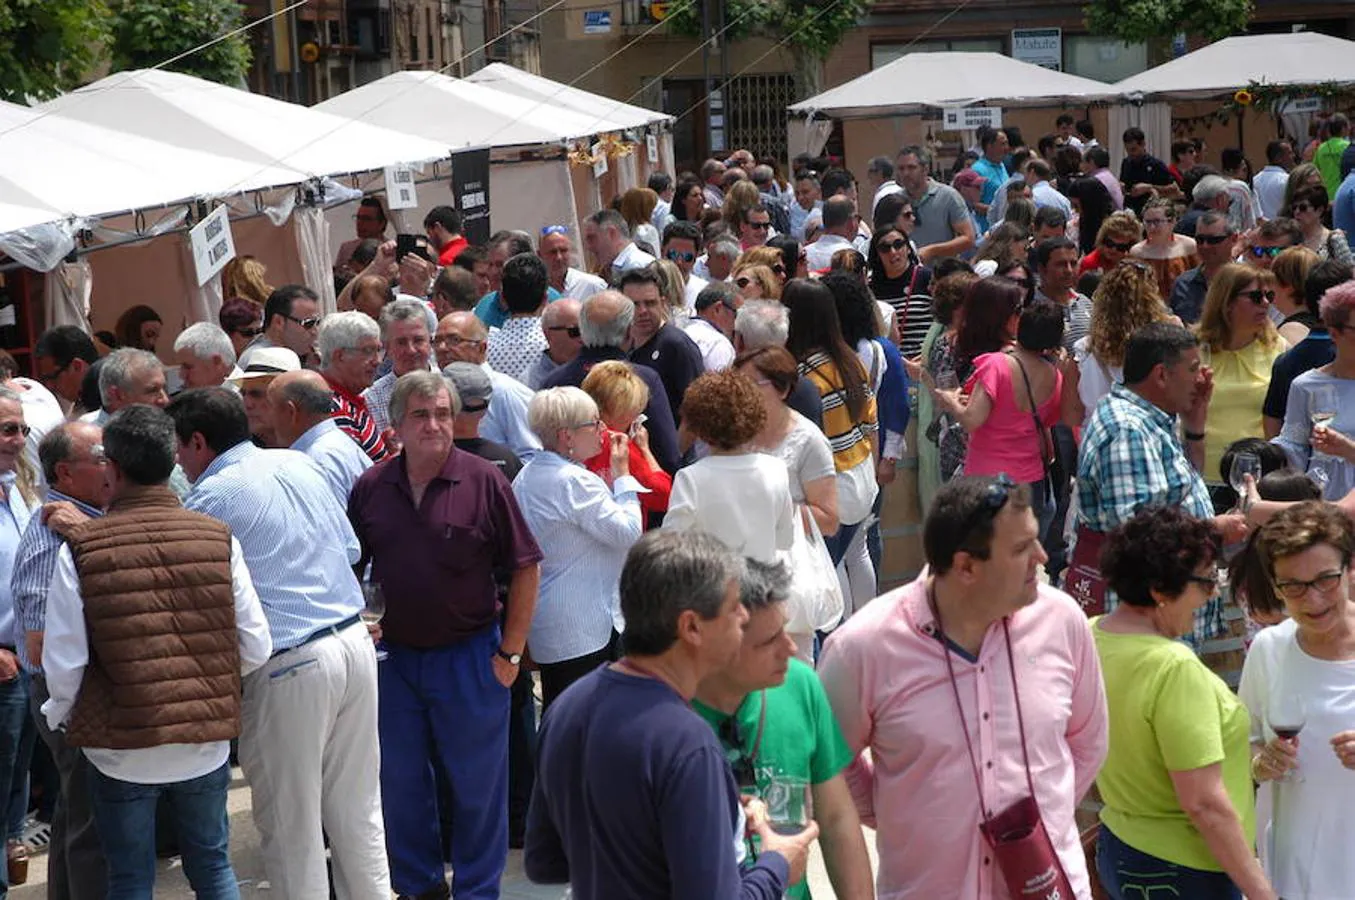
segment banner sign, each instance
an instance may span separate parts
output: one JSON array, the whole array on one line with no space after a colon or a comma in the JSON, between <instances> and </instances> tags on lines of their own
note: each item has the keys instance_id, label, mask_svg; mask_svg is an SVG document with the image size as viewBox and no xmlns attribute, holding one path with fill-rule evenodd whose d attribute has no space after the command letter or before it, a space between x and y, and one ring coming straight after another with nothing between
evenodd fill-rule
<instances>
[{"instance_id":1,"label":"banner sign","mask_svg":"<svg viewBox=\"0 0 1355 900\"><path fill-rule=\"evenodd\" d=\"M463 220L463 234L472 245L487 243L491 234L490 213L490 152L488 148L452 153L452 185L455 205Z\"/></svg>"}]
</instances>

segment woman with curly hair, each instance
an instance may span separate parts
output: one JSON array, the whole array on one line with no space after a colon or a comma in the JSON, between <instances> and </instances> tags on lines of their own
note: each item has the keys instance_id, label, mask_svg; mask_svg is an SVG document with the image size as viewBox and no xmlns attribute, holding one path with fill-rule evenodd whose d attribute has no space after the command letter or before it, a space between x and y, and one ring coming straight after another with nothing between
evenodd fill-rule
<instances>
[{"instance_id":1,"label":"woman with curly hair","mask_svg":"<svg viewBox=\"0 0 1355 900\"><path fill-rule=\"evenodd\" d=\"M226 264L222 271L221 280L223 297L227 300L240 297L250 301L262 309L274 289L266 281L266 267L252 255L242 255L236 257Z\"/></svg>"},{"instance_id":2,"label":"woman with curly hair","mask_svg":"<svg viewBox=\"0 0 1355 900\"><path fill-rule=\"evenodd\" d=\"M777 560L777 552L791 549L794 534L793 509L787 468L780 459L752 450L750 445L764 429L767 416L758 386L745 373L731 369L699 376L686 390L680 414L688 432L711 447L709 455L677 471L663 528L704 530L714 535L735 552L770 564Z\"/></svg>"},{"instance_id":3,"label":"woman with curly hair","mask_svg":"<svg viewBox=\"0 0 1355 900\"><path fill-rule=\"evenodd\" d=\"M1088 272L1108 272L1125 259L1133 248L1143 237L1142 226L1137 216L1131 211L1126 210L1113 213L1105 218L1096 233L1095 248L1086 254L1080 262L1078 274L1082 275Z\"/></svg>"},{"instance_id":4,"label":"woman with curly hair","mask_svg":"<svg viewBox=\"0 0 1355 900\"><path fill-rule=\"evenodd\" d=\"M782 284L769 266L758 264L747 264L740 261L731 274L731 279L739 294L745 300L763 299L779 300L782 288Z\"/></svg>"},{"instance_id":5,"label":"woman with curly hair","mask_svg":"<svg viewBox=\"0 0 1355 900\"><path fill-rule=\"evenodd\" d=\"M1103 276L1093 297L1090 333L1074 345L1073 354L1078 366L1077 393L1081 409L1077 419L1084 423L1102 397L1110 393L1111 386L1122 381L1125 343L1140 326L1173 319L1159 294L1156 277L1144 263L1126 260Z\"/></svg>"},{"instance_id":6,"label":"woman with curly hair","mask_svg":"<svg viewBox=\"0 0 1355 900\"><path fill-rule=\"evenodd\" d=\"M1249 739L1251 724L1246 707L1180 638L1194 629L1194 614L1215 596L1222 542L1211 524L1170 506L1143 509L1107 536L1099 566L1119 601L1112 612L1091 622L1110 714L1110 746L1096 781L1103 801L1096 862L1102 886L1116 900L1157 894L1213 900L1278 897L1253 853L1255 827Z\"/></svg>"},{"instance_id":7,"label":"woman with curly hair","mask_svg":"<svg viewBox=\"0 0 1355 900\"><path fill-rule=\"evenodd\" d=\"M1269 385L1273 362L1287 347L1269 318L1269 307L1274 295L1269 274L1245 265L1231 263L1224 266L1211 278L1197 332L1201 345L1210 347L1213 388L1207 415L1205 437L1205 472L1217 471L1220 457L1228 445L1237 439L1264 435L1261 408Z\"/></svg>"}]
</instances>

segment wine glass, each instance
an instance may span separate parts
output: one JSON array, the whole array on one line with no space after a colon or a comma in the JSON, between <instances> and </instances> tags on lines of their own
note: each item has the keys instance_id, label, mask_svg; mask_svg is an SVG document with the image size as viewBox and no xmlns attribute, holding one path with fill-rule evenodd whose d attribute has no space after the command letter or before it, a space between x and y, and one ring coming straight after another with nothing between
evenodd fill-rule
<instances>
[{"instance_id":1,"label":"wine glass","mask_svg":"<svg viewBox=\"0 0 1355 900\"><path fill-rule=\"evenodd\" d=\"M1335 418L1338 410L1338 401L1335 388L1331 385L1318 385L1313 388L1310 394L1309 405L1310 419L1314 430L1325 430Z\"/></svg>"},{"instance_id":2,"label":"wine glass","mask_svg":"<svg viewBox=\"0 0 1355 900\"><path fill-rule=\"evenodd\" d=\"M1199 359L1201 368L1212 368L1212 354L1210 345L1206 342L1201 341L1198 346Z\"/></svg>"},{"instance_id":3,"label":"wine glass","mask_svg":"<svg viewBox=\"0 0 1355 900\"><path fill-rule=\"evenodd\" d=\"M364 608L359 614L361 621L370 628L380 623L386 611L386 603L382 586L378 583L363 583ZM376 650L376 657L378 661L386 659L389 655L382 645L378 642Z\"/></svg>"},{"instance_id":4,"label":"wine glass","mask_svg":"<svg viewBox=\"0 0 1355 900\"><path fill-rule=\"evenodd\" d=\"M1279 739L1291 742L1295 740L1306 724L1306 710L1302 695L1296 691L1283 689L1276 692L1270 701L1267 718L1269 726ZM1303 781L1302 776L1295 767L1276 780L1281 781Z\"/></svg>"},{"instance_id":5,"label":"wine glass","mask_svg":"<svg viewBox=\"0 0 1355 900\"><path fill-rule=\"evenodd\" d=\"M1258 455L1251 452L1241 452L1234 455L1229 472L1229 482L1239 497L1239 507L1245 511L1246 507L1245 478L1250 475L1254 481L1259 480L1261 473L1261 463Z\"/></svg>"},{"instance_id":6,"label":"wine glass","mask_svg":"<svg viewBox=\"0 0 1355 900\"><path fill-rule=\"evenodd\" d=\"M1315 454L1310 461L1306 475L1318 486L1324 498L1326 497L1327 488L1331 481L1332 475L1330 468L1331 457L1321 454Z\"/></svg>"},{"instance_id":7,"label":"wine glass","mask_svg":"<svg viewBox=\"0 0 1355 900\"><path fill-rule=\"evenodd\" d=\"M790 835L798 834L808 826L811 815L812 798L808 779L777 773L770 778L765 797L769 822L773 830L779 834Z\"/></svg>"}]
</instances>

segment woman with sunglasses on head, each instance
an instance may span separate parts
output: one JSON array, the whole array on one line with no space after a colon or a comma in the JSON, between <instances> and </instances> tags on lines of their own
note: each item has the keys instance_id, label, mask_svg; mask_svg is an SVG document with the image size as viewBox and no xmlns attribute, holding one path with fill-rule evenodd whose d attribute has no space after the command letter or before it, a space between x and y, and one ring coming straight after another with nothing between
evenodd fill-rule
<instances>
[{"instance_id":1,"label":"woman with sunglasses on head","mask_svg":"<svg viewBox=\"0 0 1355 900\"><path fill-rule=\"evenodd\" d=\"M1202 348L1207 347L1211 356L1212 392L1209 402L1204 440L1206 459L1202 472L1218 472L1220 458L1229 444L1244 437L1258 437L1265 434L1261 411L1274 361L1287 347L1271 322L1269 310L1274 293L1268 273L1241 264L1231 263L1222 267L1211 280L1200 320L1196 329Z\"/></svg>"},{"instance_id":2,"label":"woman with sunglasses on head","mask_svg":"<svg viewBox=\"0 0 1355 900\"><path fill-rule=\"evenodd\" d=\"M1326 327L1335 356L1330 363L1305 372L1294 379L1290 386L1281 429L1275 440L1285 451L1293 467L1326 478L1325 497L1339 499L1355 488L1355 404L1355 282L1347 282L1330 289L1322 296L1319 307L1322 322Z\"/></svg>"},{"instance_id":3,"label":"woman with sunglasses on head","mask_svg":"<svg viewBox=\"0 0 1355 900\"><path fill-rule=\"evenodd\" d=\"M767 247L774 248L781 253L781 265L783 274L777 273L782 280L783 285L792 278L808 278L807 260L805 252L800 242L789 235L775 235L768 240ZM774 265L773 272L777 271Z\"/></svg>"},{"instance_id":4,"label":"woman with sunglasses on head","mask_svg":"<svg viewBox=\"0 0 1355 900\"><path fill-rule=\"evenodd\" d=\"M1254 854L1255 832L1254 801L1249 773L1249 713L1228 688L1179 637L1193 632L1195 612L1215 597L1222 542L1212 525L1170 505L1143 509L1106 536L1099 567L1119 601L1111 613L1092 620L1092 631L1101 666L1110 717L1110 746L1096 781L1104 803L1095 859L1102 886L1112 900L1137 900L1158 895L1204 900L1278 900Z\"/></svg>"},{"instance_id":5,"label":"woman with sunglasses on head","mask_svg":"<svg viewBox=\"0 0 1355 900\"><path fill-rule=\"evenodd\" d=\"M1325 228L1324 223L1330 204L1327 188L1321 184L1296 189L1289 207L1289 214L1302 229L1304 246L1318 254L1319 259L1331 259L1348 264L1355 263L1346 235L1342 230Z\"/></svg>"},{"instance_id":6,"label":"woman with sunglasses on head","mask_svg":"<svg viewBox=\"0 0 1355 900\"><path fill-rule=\"evenodd\" d=\"M1176 205L1173 201L1163 198L1154 198L1144 206L1142 221L1147 237L1133 246L1130 251L1131 256L1148 264L1156 277L1160 297L1170 297L1176 279L1184 272L1200 264L1195 239L1177 233L1173 230L1177 219Z\"/></svg>"},{"instance_id":7,"label":"woman with sunglasses on head","mask_svg":"<svg viewBox=\"0 0 1355 900\"><path fill-rule=\"evenodd\" d=\"M1258 842L1267 849L1264 866L1276 890L1287 900L1312 900L1350 896L1355 879L1355 857L1350 852L1349 816L1355 802L1355 675L1355 607L1350 596L1355 536L1349 516L1330 504L1310 501L1287 507L1261 528L1254 542L1278 603L1263 612L1289 615L1286 620L1258 632L1245 658L1238 695L1250 713L1251 779L1264 786L1269 781L1274 815Z\"/></svg>"}]
</instances>

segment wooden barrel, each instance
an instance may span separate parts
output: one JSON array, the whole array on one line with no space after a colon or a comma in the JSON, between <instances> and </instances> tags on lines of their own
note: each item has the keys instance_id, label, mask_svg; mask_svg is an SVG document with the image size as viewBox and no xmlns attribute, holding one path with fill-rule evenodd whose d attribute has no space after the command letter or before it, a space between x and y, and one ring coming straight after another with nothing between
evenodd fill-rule
<instances>
[{"instance_id":1,"label":"wooden barrel","mask_svg":"<svg viewBox=\"0 0 1355 900\"><path fill-rule=\"evenodd\" d=\"M924 565L921 537L923 517L918 489L917 420L915 415L910 421L906 434L906 454L898 463L896 476L892 484L882 487L884 498L880 515L882 550L880 570L877 574L878 592L882 593L913 580Z\"/></svg>"}]
</instances>

